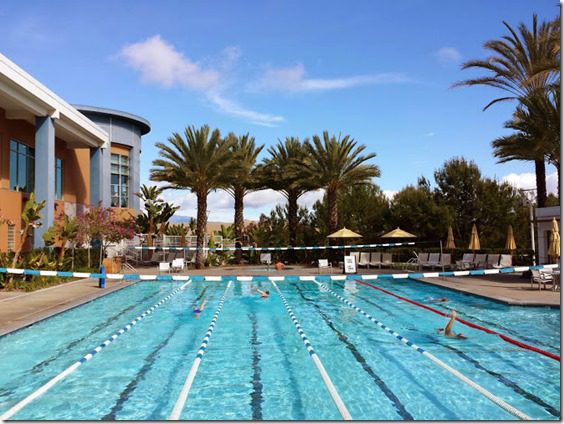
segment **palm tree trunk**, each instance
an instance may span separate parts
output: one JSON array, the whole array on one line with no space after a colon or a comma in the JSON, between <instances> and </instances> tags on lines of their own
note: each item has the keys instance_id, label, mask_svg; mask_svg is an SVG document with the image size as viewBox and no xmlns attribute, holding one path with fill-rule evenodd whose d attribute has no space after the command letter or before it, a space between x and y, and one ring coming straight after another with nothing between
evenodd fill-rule
<instances>
[{"instance_id":1,"label":"palm tree trunk","mask_svg":"<svg viewBox=\"0 0 564 424\"><path fill-rule=\"evenodd\" d=\"M298 196L294 193L289 193L288 198L288 220L289 242L289 246L296 246L297 242L297 238L298 204Z\"/></svg>"},{"instance_id":2,"label":"palm tree trunk","mask_svg":"<svg viewBox=\"0 0 564 424\"><path fill-rule=\"evenodd\" d=\"M241 187L237 187L234 191L234 203L235 201L234 220L235 239L239 244L235 246L238 246L242 242L244 230L244 204L243 202L245 189ZM235 252L235 262L240 265L242 258L242 252L239 247Z\"/></svg>"},{"instance_id":3,"label":"palm tree trunk","mask_svg":"<svg viewBox=\"0 0 564 424\"><path fill-rule=\"evenodd\" d=\"M535 160L536 188L537 186L537 207L546 207L546 175L545 164L544 160Z\"/></svg>"},{"instance_id":4,"label":"palm tree trunk","mask_svg":"<svg viewBox=\"0 0 564 424\"><path fill-rule=\"evenodd\" d=\"M338 216L337 193L337 189L329 187L327 190L328 207L329 215L329 233L335 232L338 228Z\"/></svg>"},{"instance_id":5,"label":"palm tree trunk","mask_svg":"<svg viewBox=\"0 0 564 424\"><path fill-rule=\"evenodd\" d=\"M196 258L195 265L196 269L201 269L203 265L203 250L205 239L205 235L207 224L207 191L202 192L197 192L197 228L196 226L197 243Z\"/></svg>"}]
</instances>

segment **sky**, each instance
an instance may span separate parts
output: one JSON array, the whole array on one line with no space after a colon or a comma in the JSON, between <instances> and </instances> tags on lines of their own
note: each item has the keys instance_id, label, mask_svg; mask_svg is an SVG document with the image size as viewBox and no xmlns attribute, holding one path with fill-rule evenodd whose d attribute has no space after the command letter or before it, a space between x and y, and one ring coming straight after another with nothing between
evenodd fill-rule
<instances>
[{"instance_id":1,"label":"sky","mask_svg":"<svg viewBox=\"0 0 564 424\"><path fill-rule=\"evenodd\" d=\"M535 12L541 20L553 20L560 12L557 0L446 0L270 1L196 1L98 0L94 2L3 0L0 6L0 52L71 104L84 104L127 111L149 120L152 131L142 138L141 184L150 184L149 171L159 152L154 145L188 126L208 125L224 133L249 134L266 147L259 158L267 157L266 148L289 136L309 138L326 130L333 134L349 135L377 156L370 162L379 166L382 176L373 180L389 196L424 176L433 182L433 173L454 156L476 162L484 176L510 182L520 188L534 188L534 164L527 162L496 163L490 141L510 132L502 127L516 106L511 102L496 105L483 112L483 107L503 92L487 87L452 88L453 83L484 74L476 70L460 70L463 61L487 57L482 43L508 34L503 21L516 28L522 21L530 27ZM263 190L245 197L245 219L255 219L285 200L279 193ZM233 221L233 201L227 193L218 190L208 198L209 221ZM189 190L167 191L163 197L181 207L177 215L196 216L196 198ZM320 191L304 194L299 204L309 207L324 194ZM547 164L548 191L556 192L556 170Z\"/></svg>"}]
</instances>

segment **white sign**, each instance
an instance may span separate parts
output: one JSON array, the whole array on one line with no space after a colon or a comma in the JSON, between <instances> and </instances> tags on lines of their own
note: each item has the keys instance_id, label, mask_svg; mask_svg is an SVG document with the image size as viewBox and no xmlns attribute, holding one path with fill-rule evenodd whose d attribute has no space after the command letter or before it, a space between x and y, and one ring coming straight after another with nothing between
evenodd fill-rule
<instances>
[{"instance_id":1,"label":"white sign","mask_svg":"<svg viewBox=\"0 0 564 424\"><path fill-rule=\"evenodd\" d=\"M353 256L344 256L344 268L345 274L352 274L356 273L356 266L355 257Z\"/></svg>"}]
</instances>

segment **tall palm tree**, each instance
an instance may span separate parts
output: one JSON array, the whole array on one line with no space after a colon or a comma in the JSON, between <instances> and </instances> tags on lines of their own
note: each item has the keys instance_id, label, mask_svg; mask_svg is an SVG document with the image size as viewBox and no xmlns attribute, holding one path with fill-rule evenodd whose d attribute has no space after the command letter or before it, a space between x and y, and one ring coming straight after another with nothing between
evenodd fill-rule
<instances>
[{"instance_id":1,"label":"tall palm tree","mask_svg":"<svg viewBox=\"0 0 564 424\"><path fill-rule=\"evenodd\" d=\"M231 141L222 139L219 130L210 131L209 126L205 125L198 129L194 126L185 128L184 134L174 133L168 140L168 144L162 143L157 143L160 159L153 160L153 167L150 171L151 180L169 183L163 188L168 189L190 189L197 197L197 224L196 233L197 239L196 268L201 268L203 264L203 251L207 222L207 197L211 190L226 188L235 166L231 151Z\"/></svg>"},{"instance_id":2,"label":"tall palm tree","mask_svg":"<svg viewBox=\"0 0 564 424\"><path fill-rule=\"evenodd\" d=\"M226 190L234 199L234 230L235 240L240 242L243 238L244 230L244 198L246 194L258 188L257 183L257 169L255 165L258 156L264 147L263 145L256 147L254 137L247 134L238 137L231 132L228 136L231 141L231 150L233 157L237 164L237 168L228 185ZM235 256L237 264L241 262L241 250L237 250Z\"/></svg>"},{"instance_id":3,"label":"tall palm tree","mask_svg":"<svg viewBox=\"0 0 564 424\"><path fill-rule=\"evenodd\" d=\"M483 46L493 54L484 60L473 60L463 63L462 69L476 68L488 71L488 76L457 82L454 86L486 85L504 90L509 94L493 100L484 107L484 111L497 102L522 99L542 92L559 80L560 49L559 45L560 35L560 27L559 20L544 22L539 26L537 15L533 15L532 32L527 28L525 24L521 23L516 32L507 22L502 22L511 35L503 36L501 40L490 40ZM546 199L546 185L544 167L544 158L534 157L537 179L537 204L541 207L545 205ZM536 138L529 141L537 142Z\"/></svg>"},{"instance_id":4,"label":"tall palm tree","mask_svg":"<svg viewBox=\"0 0 564 424\"><path fill-rule=\"evenodd\" d=\"M307 158L307 152L298 137L288 137L283 141L279 140L276 145L268 148L269 158L266 158L258 169L262 186L264 188L270 188L283 194L286 198L288 202L287 208L289 241L290 246L296 246L297 241L298 205L298 199L305 193L314 189L319 188L312 180L307 178L302 165Z\"/></svg>"},{"instance_id":5,"label":"tall palm tree","mask_svg":"<svg viewBox=\"0 0 564 424\"><path fill-rule=\"evenodd\" d=\"M331 233L338 228L338 213L337 198L339 189L352 185L369 183L371 178L380 176L379 168L375 165L364 163L377 155L371 152L365 156L360 155L367 146L357 144L349 135L343 137L329 136L329 132L323 131L323 140L317 135L313 136L313 142L306 141L305 147L309 155L304 167L310 179L317 185L325 188L328 200L329 218L328 227Z\"/></svg>"}]
</instances>

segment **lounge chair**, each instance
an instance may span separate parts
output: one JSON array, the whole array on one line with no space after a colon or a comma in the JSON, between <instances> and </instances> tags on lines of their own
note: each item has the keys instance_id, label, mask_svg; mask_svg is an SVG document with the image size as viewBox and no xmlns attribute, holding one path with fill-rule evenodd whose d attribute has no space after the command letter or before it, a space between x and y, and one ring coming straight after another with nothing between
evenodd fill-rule
<instances>
[{"instance_id":1,"label":"lounge chair","mask_svg":"<svg viewBox=\"0 0 564 424\"><path fill-rule=\"evenodd\" d=\"M368 252L360 252L360 256L358 264L359 267L364 267L362 266L369 267L370 263L370 253Z\"/></svg>"},{"instance_id":2,"label":"lounge chair","mask_svg":"<svg viewBox=\"0 0 564 424\"><path fill-rule=\"evenodd\" d=\"M498 266L500 258L500 254L488 254L487 256L486 265L487 263L487 268L494 268L497 266Z\"/></svg>"},{"instance_id":3,"label":"lounge chair","mask_svg":"<svg viewBox=\"0 0 564 424\"><path fill-rule=\"evenodd\" d=\"M330 274L332 274L332 265L333 264L329 263L328 259L319 259L318 262L318 270L320 275L323 268L324 269L328 269Z\"/></svg>"},{"instance_id":4,"label":"lounge chair","mask_svg":"<svg viewBox=\"0 0 564 424\"><path fill-rule=\"evenodd\" d=\"M383 267L389 267L391 268L393 263L392 258L392 254L390 253L382 253L381 262Z\"/></svg>"},{"instance_id":5,"label":"lounge chair","mask_svg":"<svg viewBox=\"0 0 564 424\"><path fill-rule=\"evenodd\" d=\"M512 265L512 255L510 254L501 254L500 260L498 265L493 265L493 267L498 269L501 268L511 267Z\"/></svg>"},{"instance_id":6,"label":"lounge chair","mask_svg":"<svg viewBox=\"0 0 564 424\"><path fill-rule=\"evenodd\" d=\"M370 258L369 265L372 266L376 267L377 266L381 268L382 264L382 260L381 259L382 255L381 252L371 252L370 254Z\"/></svg>"},{"instance_id":7,"label":"lounge chair","mask_svg":"<svg viewBox=\"0 0 564 424\"><path fill-rule=\"evenodd\" d=\"M421 269L424 265L424 264L428 262L429 257L429 253L423 252L424 253L420 253L417 257L418 263L418 268Z\"/></svg>"},{"instance_id":8,"label":"lounge chair","mask_svg":"<svg viewBox=\"0 0 564 424\"><path fill-rule=\"evenodd\" d=\"M185 265L184 260L183 258L174 258L172 262L171 269L173 272L176 271L180 271L184 270Z\"/></svg>"},{"instance_id":9,"label":"lounge chair","mask_svg":"<svg viewBox=\"0 0 564 424\"><path fill-rule=\"evenodd\" d=\"M474 264L474 253L464 253L462 259L458 261L456 261L457 268L462 270L466 270L472 268Z\"/></svg>"},{"instance_id":10,"label":"lounge chair","mask_svg":"<svg viewBox=\"0 0 564 424\"><path fill-rule=\"evenodd\" d=\"M440 253L430 253L427 261L422 264L424 268L430 268L432 269L436 267L440 267L441 266L440 259Z\"/></svg>"},{"instance_id":11,"label":"lounge chair","mask_svg":"<svg viewBox=\"0 0 564 424\"><path fill-rule=\"evenodd\" d=\"M176 256L176 251L169 251L167 255L166 256L166 262L172 263L175 260Z\"/></svg>"},{"instance_id":12,"label":"lounge chair","mask_svg":"<svg viewBox=\"0 0 564 424\"><path fill-rule=\"evenodd\" d=\"M449 269L452 267L451 260L451 254L449 253L442 253L440 259L440 267Z\"/></svg>"},{"instance_id":13,"label":"lounge chair","mask_svg":"<svg viewBox=\"0 0 564 424\"><path fill-rule=\"evenodd\" d=\"M354 257L355 265L358 265L359 263L360 256L360 252L351 252L350 255Z\"/></svg>"},{"instance_id":14,"label":"lounge chair","mask_svg":"<svg viewBox=\"0 0 564 424\"><path fill-rule=\"evenodd\" d=\"M270 253L261 253L260 256L260 262L261 264L265 264L267 265L267 269L268 271L272 262L271 255Z\"/></svg>"},{"instance_id":15,"label":"lounge chair","mask_svg":"<svg viewBox=\"0 0 564 424\"><path fill-rule=\"evenodd\" d=\"M170 273L171 269L170 263L168 262L159 262L159 275L161 272L165 272Z\"/></svg>"},{"instance_id":16,"label":"lounge chair","mask_svg":"<svg viewBox=\"0 0 564 424\"><path fill-rule=\"evenodd\" d=\"M531 278L531 287L532 289L534 283L538 283L538 287L540 291L541 289L541 284L543 284L545 289L546 289L546 284L548 283L554 285L554 279L552 274L542 271L543 270L532 269L531 272L532 273Z\"/></svg>"},{"instance_id":17,"label":"lounge chair","mask_svg":"<svg viewBox=\"0 0 564 424\"><path fill-rule=\"evenodd\" d=\"M487 254L476 254L473 263L474 261L474 267L479 268L487 268Z\"/></svg>"}]
</instances>

